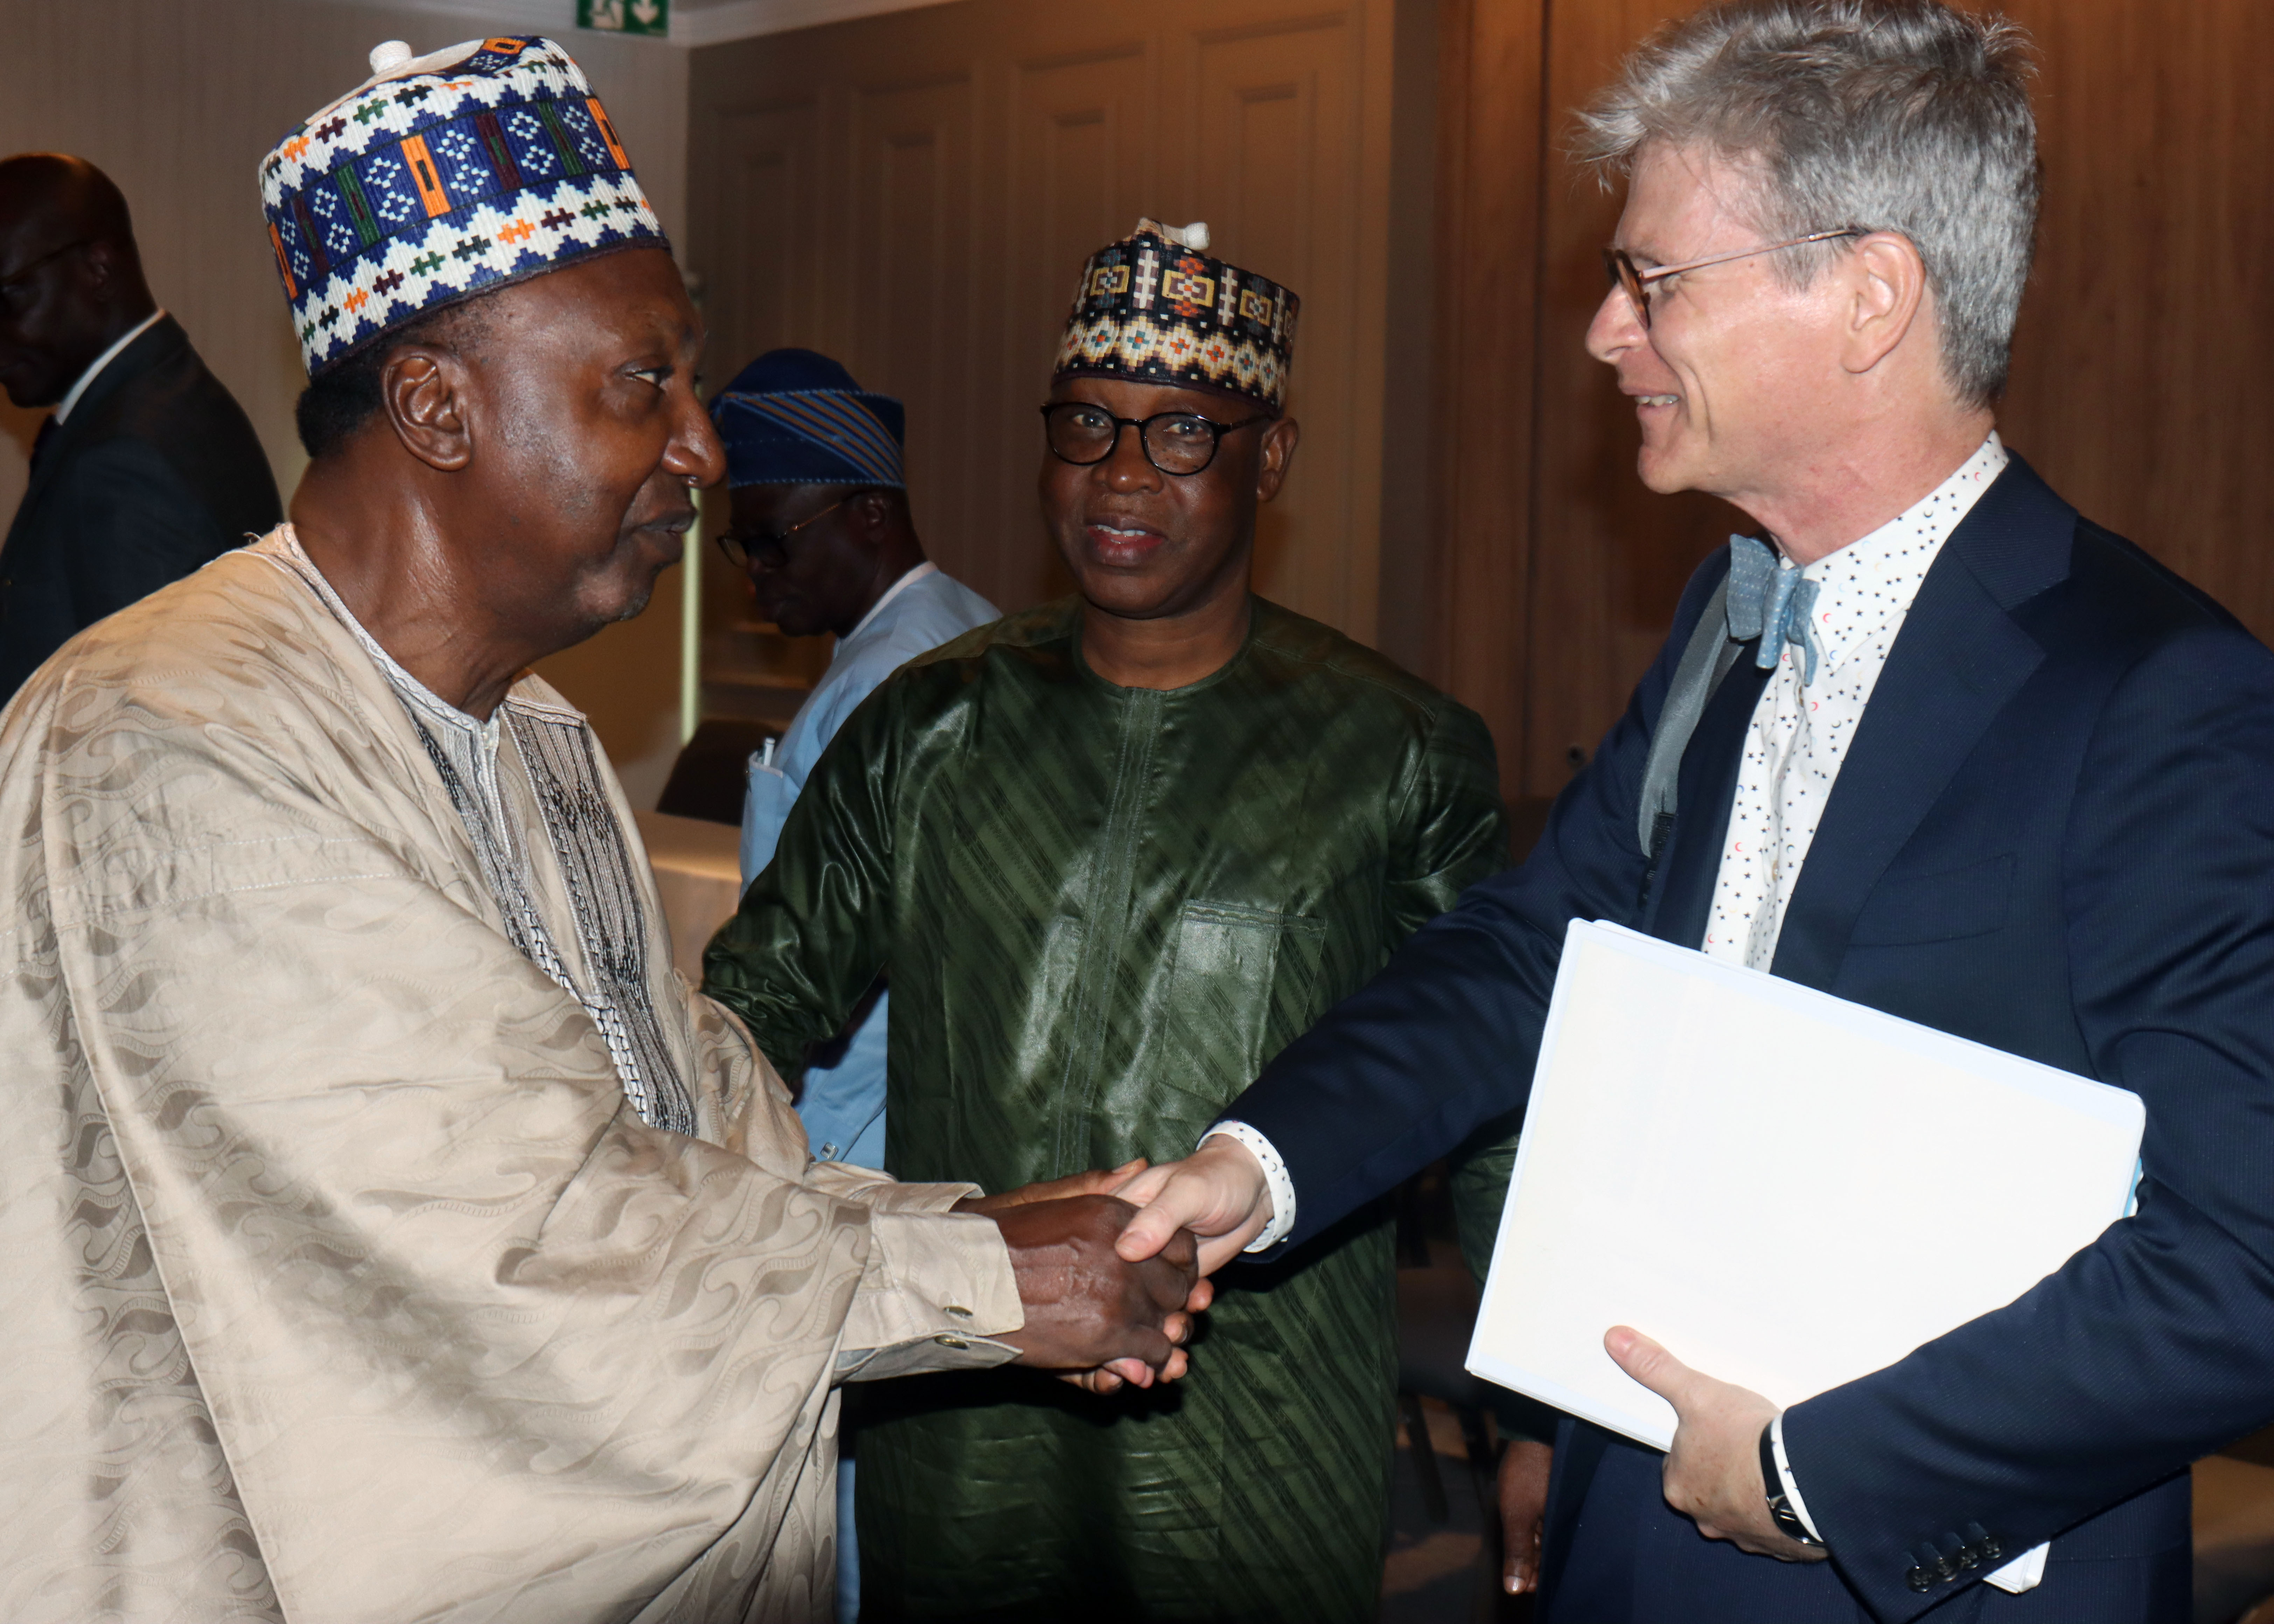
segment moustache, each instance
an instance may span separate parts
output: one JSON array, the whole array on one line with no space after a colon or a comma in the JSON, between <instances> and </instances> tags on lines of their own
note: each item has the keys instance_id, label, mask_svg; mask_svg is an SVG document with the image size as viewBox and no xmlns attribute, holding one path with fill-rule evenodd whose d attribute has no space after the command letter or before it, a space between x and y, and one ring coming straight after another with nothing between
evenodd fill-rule
<instances>
[{"instance_id":1,"label":"moustache","mask_svg":"<svg viewBox=\"0 0 2274 1624\"><path fill-rule=\"evenodd\" d=\"M682 501L654 513L644 516L636 513L630 516L624 528L627 533L636 530L667 530L682 535L693 528L698 516L697 508L691 503Z\"/></svg>"}]
</instances>

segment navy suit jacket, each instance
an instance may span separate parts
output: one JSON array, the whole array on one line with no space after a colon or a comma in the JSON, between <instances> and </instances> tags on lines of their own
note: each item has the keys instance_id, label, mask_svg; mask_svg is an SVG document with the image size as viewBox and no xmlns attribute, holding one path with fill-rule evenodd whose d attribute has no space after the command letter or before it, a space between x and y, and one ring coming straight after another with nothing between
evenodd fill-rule
<instances>
[{"instance_id":1,"label":"navy suit jacket","mask_svg":"<svg viewBox=\"0 0 2274 1624\"><path fill-rule=\"evenodd\" d=\"M275 484L260 441L239 404L204 365L177 321L163 315L100 372L34 461L27 489L0 550L0 703L74 634L275 526L282 516Z\"/></svg>"},{"instance_id":2,"label":"navy suit jacket","mask_svg":"<svg viewBox=\"0 0 2274 1624\"><path fill-rule=\"evenodd\" d=\"M1953 1594L1950 1582L1916 1594L1908 1580L1923 1551L1954 1552L1977 1522L2011 1555L2077 1525L2274 1416L2274 657L2215 604L2123 540L2082 520L2017 457L1944 545L1898 636L1829 800L1783 924L1773 972L1843 997L2136 1092L2148 1108L2139 1210L2018 1301L1788 1413L1785 1436L1807 1504L1850 1589L1881 1620L1904 1620ZM1692 578L1668 642L1593 762L1559 799L1536 853L1413 936L1380 976L1283 1053L1226 1115L1264 1132L1284 1157L1297 1189L1299 1243L1525 1101L1567 921L1607 918L1692 947L1703 937L1747 720L1766 676L1743 658L1708 708L1682 763L1678 822L1659 874L1649 877L1635 835L1641 776L1674 666L1728 561L1720 554Z\"/></svg>"}]
</instances>

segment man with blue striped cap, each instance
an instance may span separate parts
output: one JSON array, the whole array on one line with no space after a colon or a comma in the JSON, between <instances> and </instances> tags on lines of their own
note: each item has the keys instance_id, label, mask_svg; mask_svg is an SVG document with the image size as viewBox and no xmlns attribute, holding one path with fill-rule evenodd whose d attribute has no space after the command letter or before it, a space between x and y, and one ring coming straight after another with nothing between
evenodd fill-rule
<instances>
[{"instance_id":1,"label":"man with blue striped cap","mask_svg":"<svg viewBox=\"0 0 2274 1624\"><path fill-rule=\"evenodd\" d=\"M742 826L742 871L745 885L770 861L784 821L813 765L847 716L884 678L907 660L1000 616L994 605L929 562L911 518L903 467L905 410L900 400L862 389L840 364L811 350L780 348L754 360L713 400L711 410L727 454L732 519L718 542L735 567L749 575L762 614L787 636L832 635L838 642L825 675L771 754L753 758ZM873 1033L873 1110L853 1122L814 1115L810 1071L804 1109L818 1154L865 1166L881 1166L884 1026L881 1000L874 1016L858 1026L837 1074L854 1072L862 1033Z\"/></svg>"},{"instance_id":2,"label":"man with blue striped cap","mask_svg":"<svg viewBox=\"0 0 2274 1624\"><path fill-rule=\"evenodd\" d=\"M894 397L863 390L840 363L808 350L779 348L755 359L712 401L711 410L727 455L731 524L716 538L730 560L749 575L762 614L787 636L832 635L837 641L829 667L779 742L751 758L742 824L742 878L745 886L771 860L791 808L839 727L877 684L906 661L999 616L993 605L928 561L911 518L903 470L905 408ZM816 1157L876 1169L884 1165L888 996L880 979L841 1033L808 1055L797 1105ZM857 1619L859 1565L853 1519L854 1448L850 1421L840 1428L838 1570L840 1618Z\"/></svg>"}]
</instances>

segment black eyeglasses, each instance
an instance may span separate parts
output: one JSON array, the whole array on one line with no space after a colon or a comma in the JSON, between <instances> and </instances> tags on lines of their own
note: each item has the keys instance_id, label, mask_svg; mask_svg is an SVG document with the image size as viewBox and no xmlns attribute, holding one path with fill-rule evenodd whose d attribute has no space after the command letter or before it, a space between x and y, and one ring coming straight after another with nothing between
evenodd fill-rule
<instances>
[{"instance_id":1,"label":"black eyeglasses","mask_svg":"<svg viewBox=\"0 0 2274 1624\"><path fill-rule=\"evenodd\" d=\"M1148 461L1161 473L1178 477L1196 475L1212 464L1225 434L1269 420L1269 413L1222 425L1194 412L1163 412L1141 419L1118 417L1099 406L1080 402L1063 402L1042 406L1049 449L1062 461L1079 466L1094 466L1113 456L1124 428L1136 428Z\"/></svg>"},{"instance_id":2,"label":"black eyeglasses","mask_svg":"<svg viewBox=\"0 0 2274 1624\"><path fill-rule=\"evenodd\" d=\"M746 536L731 529L719 532L715 538L721 551L738 570L747 570L751 558L783 554L789 538L860 496L870 493L863 489L850 492L799 523L775 532L757 532Z\"/></svg>"},{"instance_id":3,"label":"black eyeglasses","mask_svg":"<svg viewBox=\"0 0 2274 1624\"><path fill-rule=\"evenodd\" d=\"M34 273L65 254L87 245L92 239L79 239L65 244L34 259L0 279L0 314L4 314L11 302L16 289L30 280Z\"/></svg>"},{"instance_id":4,"label":"black eyeglasses","mask_svg":"<svg viewBox=\"0 0 2274 1624\"><path fill-rule=\"evenodd\" d=\"M1607 247L1603 252L1609 284L1626 292L1645 331L1652 326L1650 288L1660 280L1685 272L1726 263L1797 246L1865 234L1856 228L1818 231L1800 237L1670 265L1655 266L1646 269L1638 268L1626 249Z\"/></svg>"}]
</instances>

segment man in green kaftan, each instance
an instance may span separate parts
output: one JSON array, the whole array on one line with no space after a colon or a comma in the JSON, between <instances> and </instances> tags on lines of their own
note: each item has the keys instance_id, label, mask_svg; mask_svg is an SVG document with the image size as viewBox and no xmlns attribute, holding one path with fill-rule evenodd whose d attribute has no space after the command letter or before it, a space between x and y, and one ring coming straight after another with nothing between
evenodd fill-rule
<instances>
[{"instance_id":1,"label":"man in green kaftan","mask_svg":"<svg viewBox=\"0 0 2274 1624\"><path fill-rule=\"evenodd\" d=\"M1296 299L1276 285L1207 256L1204 227L1172 232L1149 221L1086 267L1045 415L1043 511L1080 591L971 633L900 669L848 720L809 779L772 861L707 952L706 981L786 1071L840 1025L880 970L892 986L886 1165L903 1179L969 1179L991 1189L1189 1150L1271 1056L1376 971L1405 937L1505 860L1492 742L1476 715L1342 635L1251 595L1254 513L1284 479L1298 430L1281 410ZM1050 1381L998 1372L906 1381L867 1412L859 1490L864 1619L1366 1621L1377 1607L1394 1418L1393 1255L1386 1224L1367 1213L1277 1266L1227 1271L1185 1380L1101 1408Z\"/></svg>"}]
</instances>

